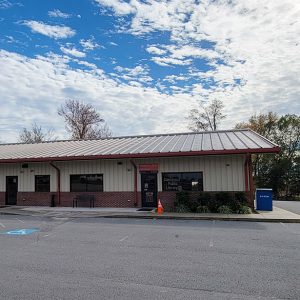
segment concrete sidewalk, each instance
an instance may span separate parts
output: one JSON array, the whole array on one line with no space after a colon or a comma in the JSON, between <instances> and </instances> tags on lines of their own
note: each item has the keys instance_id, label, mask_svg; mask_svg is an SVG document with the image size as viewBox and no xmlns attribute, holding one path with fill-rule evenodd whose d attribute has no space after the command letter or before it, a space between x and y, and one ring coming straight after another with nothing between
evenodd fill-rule
<instances>
[{"instance_id":1,"label":"concrete sidewalk","mask_svg":"<svg viewBox=\"0 0 300 300\"><path fill-rule=\"evenodd\" d=\"M165 219L199 220L213 220L236 221L265 222L299 223L300 223L300 215L288 211L277 207L273 207L273 211L258 211L258 213L241 215L239 214L225 214L209 213L205 214L187 213L165 213L160 215L154 212L149 212L139 211L135 208L81 208L59 207L31 207L12 206L8 207L4 207L0 208L0 214L34 216L44 217L71 218L97 218L101 217L112 218L122 218Z\"/></svg>"}]
</instances>

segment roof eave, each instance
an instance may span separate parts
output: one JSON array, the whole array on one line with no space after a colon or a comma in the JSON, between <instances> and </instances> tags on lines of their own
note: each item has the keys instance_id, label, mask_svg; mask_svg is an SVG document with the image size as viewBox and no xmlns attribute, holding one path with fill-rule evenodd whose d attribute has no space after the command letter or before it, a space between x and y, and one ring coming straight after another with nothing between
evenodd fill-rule
<instances>
[{"instance_id":1,"label":"roof eave","mask_svg":"<svg viewBox=\"0 0 300 300\"><path fill-rule=\"evenodd\" d=\"M196 156L217 155L244 154L252 154L275 153L280 153L280 147L274 147L272 148L243 149L221 150L194 151L184 152L175 152L153 153L149 153L127 154L113 154L99 155L77 156L49 157L31 158L2 159L0 159L0 163L12 163L35 162L44 162L63 161L84 160L107 159L139 158L163 157L167 157Z\"/></svg>"}]
</instances>

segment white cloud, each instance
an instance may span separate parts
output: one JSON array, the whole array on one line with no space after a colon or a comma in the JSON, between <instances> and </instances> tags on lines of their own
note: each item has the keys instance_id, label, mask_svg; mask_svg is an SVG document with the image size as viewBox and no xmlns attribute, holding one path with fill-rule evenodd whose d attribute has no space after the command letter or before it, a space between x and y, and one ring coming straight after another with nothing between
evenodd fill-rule
<instances>
[{"instance_id":1,"label":"white cloud","mask_svg":"<svg viewBox=\"0 0 300 300\"><path fill-rule=\"evenodd\" d=\"M167 81L174 84L175 83L177 82L175 81L187 81L189 78L185 76L175 75L170 75L166 76L163 80L163 81Z\"/></svg>"},{"instance_id":2,"label":"white cloud","mask_svg":"<svg viewBox=\"0 0 300 300\"><path fill-rule=\"evenodd\" d=\"M4 100L0 113L1 140L7 142L16 141L19 130L23 127L28 127L34 120L45 128L54 127L59 138L66 138L63 120L57 116L57 109L66 99L71 98L87 101L99 109L105 119L116 135L141 134L163 132L186 131L185 117L191 102L191 97L185 94L172 96L158 92L155 88L147 88L133 81L128 84L120 84L115 80L111 79L100 70L94 71L73 70L64 64L54 64L49 57L30 58L17 54L0 50L0 93ZM57 56L58 60L65 58ZM120 119L124 120L120 125Z\"/></svg>"},{"instance_id":3,"label":"white cloud","mask_svg":"<svg viewBox=\"0 0 300 300\"><path fill-rule=\"evenodd\" d=\"M10 2L6 0L1 0L0 3L0 9L7 9L13 6L14 5Z\"/></svg>"},{"instance_id":4,"label":"white cloud","mask_svg":"<svg viewBox=\"0 0 300 300\"><path fill-rule=\"evenodd\" d=\"M55 9L51 11L48 11L48 15L51 17L67 18L69 18L72 16L69 14L61 12L59 9Z\"/></svg>"},{"instance_id":5,"label":"white cloud","mask_svg":"<svg viewBox=\"0 0 300 300\"><path fill-rule=\"evenodd\" d=\"M84 61L77 60L76 62L80 65L82 65L88 67L92 69L97 69L97 66L94 64Z\"/></svg>"},{"instance_id":6,"label":"white cloud","mask_svg":"<svg viewBox=\"0 0 300 300\"><path fill-rule=\"evenodd\" d=\"M160 1L151 0L147 1L130 1L126 10L131 21L126 31L136 35L146 35L150 33L167 32L171 35L169 41L164 41L165 45L160 45L159 49L167 50L163 57L158 57L159 53L154 53L153 61L163 66L180 65L194 65L194 79L199 79L199 84L193 87L193 93L200 98L218 98L224 100L228 111L227 125L238 118L244 120L256 112L273 110L279 113L283 113L299 111L300 77L299 43L300 29L300 1L288 0L268 0L212 1L180 0ZM119 6L122 1L113 0L100 2L114 10L116 14L125 13ZM203 64L196 68L196 59L203 59L207 61L208 71L203 71Z\"/></svg>"},{"instance_id":7,"label":"white cloud","mask_svg":"<svg viewBox=\"0 0 300 300\"><path fill-rule=\"evenodd\" d=\"M86 56L86 54L85 53L80 51L73 47L72 48L60 47L60 50L67 55L70 55L81 58Z\"/></svg>"},{"instance_id":8,"label":"white cloud","mask_svg":"<svg viewBox=\"0 0 300 300\"><path fill-rule=\"evenodd\" d=\"M86 50L93 50L97 48L102 47L94 41L94 38L89 38L91 39L81 39L80 41L80 45Z\"/></svg>"},{"instance_id":9,"label":"white cloud","mask_svg":"<svg viewBox=\"0 0 300 300\"><path fill-rule=\"evenodd\" d=\"M162 55L166 53L168 51L159 48L155 46L150 46L146 48L146 51L151 54L160 55Z\"/></svg>"},{"instance_id":10,"label":"white cloud","mask_svg":"<svg viewBox=\"0 0 300 300\"><path fill-rule=\"evenodd\" d=\"M131 4L127 3L124 1L105 0L104 0L95 0L98 4L106 6L114 10L114 12L118 15L125 15L134 12L133 6Z\"/></svg>"},{"instance_id":11,"label":"white cloud","mask_svg":"<svg viewBox=\"0 0 300 300\"><path fill-rule=\"evenodd\" d=\"M133 68L125 68L120 66L116 66L114 69L121 74L115 74L113 75L119 78L122 78L128 81L134 81L145 82L143 83L151 82L153 79L147 74L149 74L149 70L148 67L144 67L139 65Z\"/></svg>"},{"instance_id":12,"label":"white cloud","mask_svg":"<svg viewBox=\"0 0 300 300\"><path fill-rule=\"evenodd\" d=\"M52 38L57 39L66 38L74 36L76 34L75 30L74 30L69 27L65 26L52 25L44 24L46 23L30 20L28 20L23 22L23 24L29 27L33 32L42 34Z\"/></svg>"},{"instance_id":13,"label":"white cloud","mask_svg":"<svg viewBox=\"0 0 300 300\"><path fill-rule=\"evenodd\" d=\"M152 57L152 60L159 65L163 66L178 65L182 65L182 66L191 64L192 60L188 59L184 60L179 59L170 57Z\"/></svg>"}]
</instances>

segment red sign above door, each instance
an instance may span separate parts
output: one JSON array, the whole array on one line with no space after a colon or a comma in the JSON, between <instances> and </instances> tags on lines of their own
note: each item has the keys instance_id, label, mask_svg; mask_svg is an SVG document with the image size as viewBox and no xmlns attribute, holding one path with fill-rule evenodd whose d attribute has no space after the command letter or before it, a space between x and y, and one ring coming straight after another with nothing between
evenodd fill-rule
<instances>
[{"instance_id":1,"label":"red sign above door","mask_svg":"<svg viewBox=\"0 0 300 300\"><path fill-rule=\"evenodd\" d=\"M139 171L142 172L157 172L159 167L159 165L157 164L140 164L139 167Z\"/></svg>"}]
</instances>

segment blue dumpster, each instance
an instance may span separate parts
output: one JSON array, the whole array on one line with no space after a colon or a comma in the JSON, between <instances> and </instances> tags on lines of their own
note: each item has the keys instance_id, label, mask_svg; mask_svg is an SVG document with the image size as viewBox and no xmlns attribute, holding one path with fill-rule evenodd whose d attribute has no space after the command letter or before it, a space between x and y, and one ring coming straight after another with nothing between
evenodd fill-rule
<instances>
[{"instance_id":1,"label":"blue dumpster","mask_svg":"<svg viewBox=\"0 0 300 300\"><path fill-rule=\"evenodd\" d=\"M272 189L256 189L256 209L259 210L268 211L272 211L273 209L272 200L273 196L273 192Z\"/></svg>"}]
</instances>

